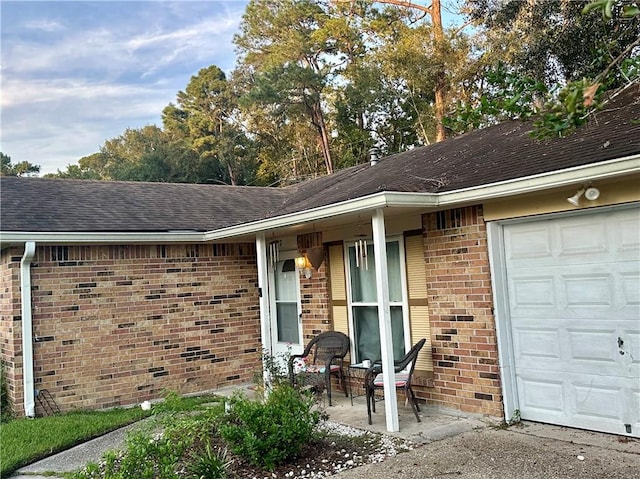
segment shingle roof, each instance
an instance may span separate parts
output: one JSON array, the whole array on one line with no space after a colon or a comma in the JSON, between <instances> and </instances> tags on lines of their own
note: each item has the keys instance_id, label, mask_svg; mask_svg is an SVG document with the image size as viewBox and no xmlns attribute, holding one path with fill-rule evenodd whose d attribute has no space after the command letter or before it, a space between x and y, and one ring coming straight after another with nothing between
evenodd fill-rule
<instances>
[{"instance_id":1,"label":"shingle roof","mask_svg":"<svg viewBox=\"0 0 640 479\"><path fill-rule=\"evenodd\" d=\"M510 121L455 137L442 142L401 153L383 159L374 166L361 165L301 184L296 194L289 197L280 212L285 213L334 203L383 191L414 192L445 192L529 176L628 156L640 153L640 84L635 84L609 103L606 108L596 114L588 125L563 138L539 141L531 136L532 122Z\"/></svg>"},{"instance_id":2,"label":"shingle roof","mask_svg":"<svg viewBox=\"0 0 640 479\"><path fill-rule=\"evenodd\" d=\"M243 187L212 185L93 181L28 178L0 178L0 231L96 231L162 231L181 230L210 231L226 227L337 203L384 191L409 192L446 192L621 158L640 153L640 84L635 84L597 113L589 124L565 138L537 142L530 136L531 122L510 121L434 144L384 158L375 165L363 164L287 188Z\"/></svg>"},{"instance_id":3,"label":"shingle roof","mask_svg":"<svg viewBox=\"0 0 640 479\"><path fill-rule=\"evenodd\" d=\"M0 184L0 230L5 231L97 231L169 231L180 230L209 231L250 221L271 211L283 203L286 192L281 189L253 187L237 187L214 185L127 182L112 182L77 180L4 177Z\"/></svg>"}]
</instances>

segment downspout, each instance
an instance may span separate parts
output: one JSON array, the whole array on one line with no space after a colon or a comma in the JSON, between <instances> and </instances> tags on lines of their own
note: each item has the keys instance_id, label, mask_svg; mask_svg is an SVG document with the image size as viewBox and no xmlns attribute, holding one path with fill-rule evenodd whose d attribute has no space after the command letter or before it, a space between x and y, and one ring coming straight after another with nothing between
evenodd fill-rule
<instances>
[{"instance_id":1,"label":"downspout","mask_svg":"<svg viewBox=\"0 0 640 479\"><path fill-rule=\"evenodd\" d=\"M23 256L21 260L21 308L22 330L23 370L23 383L24 405L25 416L30 417L35 417L35 399L33 353L32 308L31 281L31 263L35 254L36 246L36 242L30 241L25 243L25 248Z\"/></svg>"}]
</instances>

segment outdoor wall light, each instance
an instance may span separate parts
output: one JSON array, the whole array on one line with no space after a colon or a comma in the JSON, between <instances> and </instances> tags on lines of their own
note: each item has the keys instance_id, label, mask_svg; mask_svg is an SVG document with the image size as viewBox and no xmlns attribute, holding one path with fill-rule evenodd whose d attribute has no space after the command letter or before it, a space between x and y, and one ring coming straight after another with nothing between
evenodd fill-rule
<instances>
[{"instance_id":1,"label":"outdoor wall light","mask_svg":"<svg viewBox=\"0 0 640 479\"><path fill-rule=\"evenodd\" d=\"M302 271L304 275L307 279L311 278L312 273L311 269L312 265L306 255L306 254L295 258L295 261L297 268Z\"/></svg>"},{"instance_id":2,"label":"outdoor wall light","mask_svg":"<svg viewBox=\"0 0 640 479\"><path fill-rule=\"evenodd\" d=\"M568 202L574 206L579 207L580 205L580 199L583 195L588 201L593 201L598 199L600 195L600 192L598 188L589 186L583 186L572 196L567 199Z\"/></svg>"}]
</instances>

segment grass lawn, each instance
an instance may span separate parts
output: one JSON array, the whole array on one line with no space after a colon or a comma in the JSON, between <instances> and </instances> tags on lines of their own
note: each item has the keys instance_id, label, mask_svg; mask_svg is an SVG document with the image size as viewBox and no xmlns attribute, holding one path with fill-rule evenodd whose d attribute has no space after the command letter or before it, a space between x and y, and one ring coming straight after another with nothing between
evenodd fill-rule
<instances>
[{"instance_id":1,"label":"grass lawn","mask_svg":"<svg viewBox=\"0 0 640 479\"><path fill-rule=\"evenodd\" d=\"M77 411L32 419L20 418L3 422L0 426L0 477L5 477L21 467L58 452L149 416L155 412L165 412L187 410L194 408L199 404L212 400L211 396L192 398L180 398L176 395L170 393L165 401L155 406L152 411L142 411L140 407L114 409L105 411Z\"/></svg>"},{"instance_id":2,"label":"grass lawn","mask_svg":"<svg viewBox=\"0 0 640 479\"><path fill-rule=\"evenodd\" d=\"M32 419L24 418L15 419L0 425L0 448L2 452L0 459L0 477L4 477L19 468L37 460L146 417L150 414L138 408L116 409L106 411L80 411Z\"/></svg>"}]
</instances>

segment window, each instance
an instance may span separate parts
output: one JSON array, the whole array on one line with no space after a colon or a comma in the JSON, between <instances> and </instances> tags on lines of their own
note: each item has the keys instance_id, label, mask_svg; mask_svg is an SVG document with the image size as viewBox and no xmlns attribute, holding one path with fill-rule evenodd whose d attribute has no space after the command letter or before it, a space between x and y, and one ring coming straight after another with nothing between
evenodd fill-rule
<instances>
[{"instance_id":1,"label":"window","mask_svg":"<svg viewBox=\"0 0 640 479\"><path fill-rule=\"evenodd\" d=\"M348 269L350 292L350 309L352 325L355 361L360 362L365 359L373 361L381 359L381 347L380 342L376 284L376 264L372 242L368 240L366 267L356 262L356 249L354 244L348 245ZM395 359L401 358L405 353L409 336L408 332L408 318L406 304L406 287L404 267L404 251L402 243L399 239L387 240L387 260L393 349Z\"/></svg>"}]
</instances>

